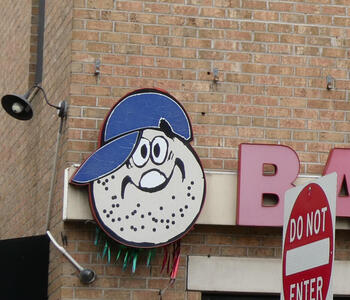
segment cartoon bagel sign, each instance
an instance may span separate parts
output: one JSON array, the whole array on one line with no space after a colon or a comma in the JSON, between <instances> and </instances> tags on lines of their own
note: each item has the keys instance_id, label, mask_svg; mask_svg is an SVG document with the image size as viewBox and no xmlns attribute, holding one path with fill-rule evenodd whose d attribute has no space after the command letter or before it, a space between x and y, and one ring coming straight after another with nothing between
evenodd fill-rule
<instances>
[{"instance_id":1,"label":"cartoon bagel sign","mask_svg":"<svg viewBox=\"0 0 350 300\"><path fill-rule=\"evenodd\" d=\"M184 109L176 99L166 92L156 89L141 89L128 94L122 98L109 112L100 131L99 146L95 152L83 162L71 179L72 184L89 186L90 207L95 220L107 235L116 241L127 246L142 248L151 248L163 246L175 242L185 235L192 227L198 217L203 206L206 186L204 173L199 158L189 143L193 137L190 121Z\"/></svg>"}]
</instances>

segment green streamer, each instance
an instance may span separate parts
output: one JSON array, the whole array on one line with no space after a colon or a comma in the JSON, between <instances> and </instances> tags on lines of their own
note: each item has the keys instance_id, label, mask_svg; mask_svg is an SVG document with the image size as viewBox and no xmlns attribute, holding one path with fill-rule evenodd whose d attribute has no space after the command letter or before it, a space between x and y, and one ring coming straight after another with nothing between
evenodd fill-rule
<instances>
[{"instance_id":1,"label":"green streamer","mask_svg":"<svg viewBox=\"0 0 350 300\"><path fill-rule=\"evenodd\" d=\"M95 238L94 245L97 246L98 245L99 235L100 231L98 227L96 227L95 234Z\"/></svg>"},{"instance_id":2,"label":"green streamer","mask_svg":"<svg viewBox=\"0 0 350 300\"><path fill-rule=\"evenodd\" d=\"M102 258L103 260L107 252L108 246L108 244L106 240L105 244L102 255Z\"/></svg>"},{"instance_id":3,"label":"green streamer","mask_svg":"<svg viewBox=\"0 0 350 300\"><path fill-rule=\"evenodd\" d=\"M111 256L111 249L108 245L107 259L109 265L110 264Z\"/></svg>"},{"instance_id":4,"label":"green streamer","mask_svg":"<svg viewBox=\"0 0 350 300\"><path fill-rule=\"evenodd\" d=\"M121 246L120 248L119 246L119 250L118 250L116 258L115 263L119 260L122 250Z\"/></svg>"},{"instance_id":5,"label":"green streamer","mask_svg":"<svg viewBox=\"0 0 350 300\"><path fill-rule=\"evenodd\" d=\"M152 259L155 253L155 249L150 249L148 252L147 263L147 267L149 267Z\"/></svg>"},{"instance_id":6,"label":"green streamer","mask_svg":"<svg viewBox=\"0 0 350 300\"><path fill-rule=\"evenodd\" d=\"M125 271L130 263L131 267L132 274L136 273L137 263L141 254L143 253L147 253L147 267L150 267L152 259L155 256L156 250L155 248L151 249L137 249L128 247L121 244L115 244L114 241L109 239L100 228L96 227L95 232L94 245L99 247L99 251L98 251L97 255L103 259L107 256L107 261L109 265L111 263L112 255L112 250L111 246L115 247L117 246L116 252L115 265L122 255L124 255L122 266L123 271ZM123 254L124 248L125 250L125 254Z\"/></svg>"},{"instance_id":7,"label":"green streamer","mask_svg":"<svg viewBox=\"0 0 350 300\"><path fill-rule=\"evenodd\" d=\"M124 271L127 267L128 261L129 250L127 250L125 254L123 265L123 269Z\"/></svg>"},{"instance_id":8,"label":"green streamer","mask_svg":"<svg viewBox=\"0 0 350 300\"><path fill-rule=\"evenodd\" d=\"M136 250L136 253L134 255L132 265L132 273L135 273L136 269L137 261L138 257L138 253Z\"/></svg>"}]
</instances>

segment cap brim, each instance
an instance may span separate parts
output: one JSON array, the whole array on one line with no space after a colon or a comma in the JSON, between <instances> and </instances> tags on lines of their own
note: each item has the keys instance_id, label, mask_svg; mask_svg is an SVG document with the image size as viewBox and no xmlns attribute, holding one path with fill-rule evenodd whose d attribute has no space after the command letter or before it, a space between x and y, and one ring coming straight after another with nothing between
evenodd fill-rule
<instances>
[{"instance_id":1,"label":"cap brim","mask_svg":"<svg viewBox=\"0 0 350 300\"><path fill-rule=\"evenodd\" d=\"M105 176L121 167L130 155L136 144L138 137L138 132L133 132L128 134L111 141L95 151L79 168L70 181L77 184L86 184L97 179Z\"/></svg>"}]
</instances>

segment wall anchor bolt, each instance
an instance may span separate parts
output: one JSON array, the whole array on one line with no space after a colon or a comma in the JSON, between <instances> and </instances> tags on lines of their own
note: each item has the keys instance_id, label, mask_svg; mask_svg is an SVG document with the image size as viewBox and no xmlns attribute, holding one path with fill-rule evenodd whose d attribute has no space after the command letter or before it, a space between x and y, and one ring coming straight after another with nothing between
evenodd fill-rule
<instances>
[{"instance_id":1,"label":"wall anchor bolt","mask_svg":"<svg viewBox=\"0 0 350 300\"><path fill-rule=\"evenodd\" d=\"M100 59L96 59L95 64L95 71L94 75L96 76L100 75L100 69L101 63Z\"/></svg>"},{"instance_id":2,"label":"wall anchor bolt","mask_svg":"<svg viewBox=\"0 0 350 300\"><path fill-rule=\"evenodd\" d=\"M335 80L331 75L327 75L326 80L327 84L326 88L327 86L327 90L330 90L335 89Z\"/></svg>"},{"instance_id":3,"label":"wall anchor bolt","mask_svg":"<svg viewBox=\"0 0 350 300\"><path fill-rule=\"evenodd\" d=\"M219 73L218 75L219 72L217 68L214 68L213 71L214 79L213 77L213 82L216 84L219 80Z\"/></svg>"}]
</instances>

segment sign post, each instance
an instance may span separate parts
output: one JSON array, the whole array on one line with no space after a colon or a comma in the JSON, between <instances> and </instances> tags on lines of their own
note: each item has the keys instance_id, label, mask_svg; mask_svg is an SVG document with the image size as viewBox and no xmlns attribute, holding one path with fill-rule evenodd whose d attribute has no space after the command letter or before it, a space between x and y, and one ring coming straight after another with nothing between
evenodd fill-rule
<instances>
[{"instance_id":1,"label":"sign post","mask_svg":"<svg viewBox=\"0 0 350 300\"><path fill-rule=\"evenodd\" d=\"M284 214L283 239L282 266L282 283L283 289L281 295L281 299L290 300L328 300L333 299L332 288L332 273L334 257L334 244L335 224L337 177L336 173L332 173L308 184L290 189L286 192Z\"/></svg>"}]
</instances>

